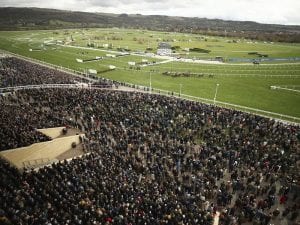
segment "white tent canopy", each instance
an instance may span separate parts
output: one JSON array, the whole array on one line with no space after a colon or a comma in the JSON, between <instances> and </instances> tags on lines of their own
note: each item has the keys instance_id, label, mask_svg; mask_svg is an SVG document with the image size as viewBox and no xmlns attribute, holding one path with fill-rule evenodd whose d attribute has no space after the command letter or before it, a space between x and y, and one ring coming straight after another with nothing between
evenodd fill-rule
<instances>
[{"instance_id":1,"label":"white tent canopy","mask_svg":"<svg viewBox=\"0 0 300 225\"><path fill-rule=\"evenodd\" d=\"M128 65L134 66L136 63L134 62L128 62Z\"/></svg>"},{"instance_id":2,"label":"white tent canopy","mask_svg":"<svg viewBox=\"0 0 300 225\"><path fill-rule=\"evenodd\" d=\"M97 74L97 70L93 69L88 69L88 72L91 74Z\"/></svg>"}]
</instances>

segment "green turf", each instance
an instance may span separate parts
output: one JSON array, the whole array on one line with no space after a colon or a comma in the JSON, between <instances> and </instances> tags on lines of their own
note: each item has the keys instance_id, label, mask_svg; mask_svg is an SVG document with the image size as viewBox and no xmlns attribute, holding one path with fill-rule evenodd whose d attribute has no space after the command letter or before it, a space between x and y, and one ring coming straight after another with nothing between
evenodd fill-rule
<instances>
[{"instance_id":1,"label":"green turf","mask_svg":"<svg viewBox=\"0 0 300 225\"><path fill-rule=\"evenodd\" d=\"M253 57L247 53L253 51L275 57L300 57L300 44L252 42L248 40L234 40L238 43L232 43L232 38L206 37L199 35L120 29L88 29L80 30L40 31L0 32L0 48L9 51L79 71L91 68L101 71L107 69L109 65L115 65L117 69L111 72L101 73L101 77L142 85L149 86L150 70L152 77L152 87L175 92L179 92L180 83L182 86L182 93L209 99L213 99L217 82L219 85L217 100L240 105L292 116L300 117L300 93L286 90L272 90L269 86L300 86L300 64L296 63L284 64L266 64L262 65L242 64L217 65L173 62L142 68L138 70L129 69L128 61L140 62L144 59L159 62L163 59L132 55L116 58L107 58L97 61L82 63L76 62L76 58L89 59L109 54L108 49L102 48L91 50L68 47L57 45L45 45L44 42L55 40L69 42L72 37L75 41L71 45L86 47L89 42L99 46L106 44L113 44L113 50L119 47L128 48L134 51L144 51L148 47L152 47L155 52L159 42L164 40L169 42L172 46L177 45L183 48L197 47L212 50L209 54L190 53L187 57L212 58L216 56L246 58ZM204 77L173 77L162 75L164 71L201 73ZM45 48L41 51L29 51L30 48L34 49ZM212 79L208 75L213 75Z\"/></svg>"}]
</instances>

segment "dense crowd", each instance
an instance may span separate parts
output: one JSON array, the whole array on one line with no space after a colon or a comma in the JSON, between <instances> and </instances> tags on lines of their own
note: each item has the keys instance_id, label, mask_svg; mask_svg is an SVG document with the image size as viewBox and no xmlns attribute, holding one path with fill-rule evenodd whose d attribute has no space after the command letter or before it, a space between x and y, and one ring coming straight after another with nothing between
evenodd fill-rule
<instances>
[{"instance_id":1,"label":"dense crowd","mask_svg":"<svg viewBox=\"0 0 300 225\"><path fill-rule=\"evenodd\" d=\"M90 82L84 77L77 77L65 72L55 69L43 66L38 64L34 64L24 60L18 58L12 57L5 57L0 59L0 88L9 87L28 85L53 84L72 84L84 82ZM92 82L97 85L110 86L115 83L117 84L117 82L113 82L105 79L94 77L96 79Z\"/></svg>"},{"instance_id":2,"label":"dense crowd","mask_svg":"<svg viewBox=\"0 0 300 225\"><path fill-rule=\"evenodd\" d=\"M55 115L48 111L46 107L41 108L37 107L32 107L32 105L27 102L23 102L22 98L18 99L14 95L10 95L6 97L0 95L0 128L0 151L5 150L21 147L27 146L38 142L49 141L50 138L41 133L37 131L37 128L54 127L62 125L62 121L60 119L58 115L56 120ZM51 121L47 119L51 117Z\"/></svg>"},{"instance_id":3,"label":"dense crowd","mask_svg":"<svg viewBox=\"0 0 300 225\"><path fill-rule=\"evenodd\" d=\"M52 225L73 224L118 224L122 225L139 224L180 224L211 225L216 211L220 212L220 225L251 224L299 224L299 150L300 130L298 126L290 125L254 115L232 110L179 99L141 93L86 89L38 89L17 91L0 99L1 109L7 109L7 113L0 117L1 126L10 126L17 134L20 124L25 133L36 128L63 125L76 127L86 133L83 143L88 154L68 162L64 161L36 171L19 172L4 161L0 161L0 197L0 223L10 224ZM9 142L19 143L17 139L6 136L8 139L1 139L2 146L7 146Z\"/></svg>"}]
</instances>

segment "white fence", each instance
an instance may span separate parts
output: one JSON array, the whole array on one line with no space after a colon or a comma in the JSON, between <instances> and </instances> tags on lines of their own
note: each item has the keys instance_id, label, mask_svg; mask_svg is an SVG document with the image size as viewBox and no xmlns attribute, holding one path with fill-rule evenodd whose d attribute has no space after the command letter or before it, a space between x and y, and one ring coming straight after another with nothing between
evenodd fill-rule
<instances>
[{"instance_id":1,"label":"white fence","mask_svg":"<svg viewBox=\"0 0 300 225\"><path fill-rule=\"evenodd\" d=\"M271 86L269 87L273 90L277 90L276 89L289 91L296 92L300 93L300 87L296 85L293 86L293 85L289 86ZM297 88L299 89L294 89Z\"/></svg>"}]
</instances>

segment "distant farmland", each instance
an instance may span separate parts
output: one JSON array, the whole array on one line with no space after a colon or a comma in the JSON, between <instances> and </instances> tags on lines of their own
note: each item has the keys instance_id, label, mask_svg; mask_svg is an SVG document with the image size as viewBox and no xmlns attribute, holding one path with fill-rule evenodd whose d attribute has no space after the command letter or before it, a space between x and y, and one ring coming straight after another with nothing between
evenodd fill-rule
<instances>
[{"instance_id":1,"label":"distant farmland","mask_svg":"<svg viewBox=\"0 0 300 225\"><path fill-rule=\"evenodd\" d=\"M88 69L94 69L98 71L106 71L110 65L116 66L115 70L97 74L99 76L124 82L146 86L150 86L150 75L153 88L165 90L203 98L213 100L215 96L216 85L219 84L216 100L229 103L296 117L300 117L300 63L297 59L300 55L300 44L293 44L262 42L256 42L248 40L205 36L201 35L120 29L75 29L74 30L36 31L0 32L0 48L18 54L82 72ZM176 55L175 60L153 57L150 53L155 53L159 42L168 42ZM273 59L284 59L280 61L272 60L268 63L261 63L257 65L250 63L232 63L232 59L253 60L259 61L264 58ZM194 63L198 60L213 60L217 57L221 57L226 63L212 64ZM284 89L272 89L271 86L286 86L296 91L292 91ZM204 49L208 53L189 51L193 48ZM119 57L111 57L119 54L121 51L127 55ZM143 61L153 65L143 67ZM135 62L136 66L130 66L127 62ZM88 60L82 63L76 61L76 59ZM88 61L96 57L102 57L98 60ZM188 62L178 61L186 58ZM87 48L88 44L93 48ZM143 54L146 50L148 55Z\"/></svg>"}]
</instances>

